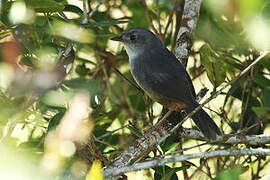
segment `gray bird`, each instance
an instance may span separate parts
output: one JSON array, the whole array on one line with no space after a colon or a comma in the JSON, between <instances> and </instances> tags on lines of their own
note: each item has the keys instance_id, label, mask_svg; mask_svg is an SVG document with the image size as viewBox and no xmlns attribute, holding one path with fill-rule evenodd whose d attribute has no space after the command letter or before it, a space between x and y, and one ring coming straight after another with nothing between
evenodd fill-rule
<instances>
[{"instance_id":1,"label":"gray bird","mask_svg":"<svg viewBox=\"0 0 270 180\"><path fill-rule=\"evenodd\" d=\"M169 51L160 40L160 39L149 30L142 28L134 28L125 32L120 36L110 39L113 40L122 42L129 57L130 68L133 76L138 85L154 100L171 110L178 111L185 110L187 114L191 112L200 105L195 101L196 95L192 82L187 72L181 62L177 60L174 54ZM192 118L195 123L206 137L210 139L216 139L216 135L221 135L220 130L210 116L202 109L201 109L193 115Z\"/></svg>"}]
</instances>

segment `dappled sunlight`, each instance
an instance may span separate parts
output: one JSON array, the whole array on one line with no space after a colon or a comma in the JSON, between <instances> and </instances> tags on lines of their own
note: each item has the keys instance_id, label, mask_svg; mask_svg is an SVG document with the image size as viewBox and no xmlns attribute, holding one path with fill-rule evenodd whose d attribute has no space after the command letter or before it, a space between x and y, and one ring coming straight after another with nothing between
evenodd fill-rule
<instances>
[{"instance_id":1,"label":"dappled sunlight","mask_svg":"<svg viewBox=\"0 0 270 180\"><path fill-rule=\"evenodd\" d=\"M89 43L94 41L94 36L91 30L80 27L73 24L66 23L62 22L57 22L53 25L53 29L54 29L52 32L53 34L64 37L68 39L84 43Z\"/></svg>"},{"instance_id":2,"label":"dappled sunlight","mask_svg":"<svg viewBox=\"0 0 270 180\"><path fill-rule=\"evenodd\" d=\"M12 6L10 10L9 17L10 21L11 21L15 24L21 23L30 24L34 23L35 17L34 11L26 6L26 4L22 1L16 1Z\"/></svg>"},{"instance_id":3,"label":"dappled sunlight","mask_svg":"<svg viewBox=\"0 0 270 180\"><path fill-rule=\"evenodd\" d=\"M89 94L85 92L82 92L75 95L72 102L57 128L49 132L45 139L45 153L42 162L42 166L50 171L56 172L65 164L66 158L70 158L75 154L76 150L76 143L87 143L88 138L91 133L93 127L93 123L89 114L89 107L88 109L90 103L89 98ZM53 161L55 166L50 166Z\"/></svg>"},{"instance_id":4,"label":"dappled sunlight","mask_svg":"<svg viewBox=\"0 0 270 180\"><path fill-rule=\"evenodd\" d=\"M264 51L270 50L270 20L265 19L259 16L258 17L254 17L254 18L247 22L246 22L245 26L247 33L249 39L252 44L256 49Z\"/></svg>"}]
</instances>

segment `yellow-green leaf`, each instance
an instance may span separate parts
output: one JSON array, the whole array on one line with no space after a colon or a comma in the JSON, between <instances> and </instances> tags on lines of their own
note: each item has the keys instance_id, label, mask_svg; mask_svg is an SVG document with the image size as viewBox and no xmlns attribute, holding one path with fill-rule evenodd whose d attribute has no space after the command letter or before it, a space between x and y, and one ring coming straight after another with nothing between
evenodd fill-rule
<instances>
[{"instance_id":1,"label":"yellow-green leaf","mask_svg":"<svg viewBox=\"0 0 270 180\"><path fill-rule=\"evenodd\" d=\"M208 44L205 44L201 47L200 52L201 62L205 68L209 79L214 86L215 87L219 86L219 85L225 81L226 75L226 68L224 68L224 62L222 61L222 57L219 55L213 50L211 48Z\"/></svg>"},{"instance_id":2,"label":"yellow-green leaf","mask_svg":"<svg viewBox=\"0 0 270 180\"><path fill-rule=\"evenodd\" d=\"M95 160L92 165L91 169L90 169L88 174L86 178L86 180L102 180L104 179L102 165L100 161L96 160Z\"/></svg>"},{"instance_id":3,"label":"yellow-green leaf","mask_svg":"<svg viewBox=\"0 0 270 180\"><path fill-rule=\"evenodd\" d=\"M43 13L54 12L62 11L65 7L64 4L56 2L57 1L51 0L27 0L26 2L27 6L31 7L32 8L37 12Z\"/></svg>"}]
</instances>

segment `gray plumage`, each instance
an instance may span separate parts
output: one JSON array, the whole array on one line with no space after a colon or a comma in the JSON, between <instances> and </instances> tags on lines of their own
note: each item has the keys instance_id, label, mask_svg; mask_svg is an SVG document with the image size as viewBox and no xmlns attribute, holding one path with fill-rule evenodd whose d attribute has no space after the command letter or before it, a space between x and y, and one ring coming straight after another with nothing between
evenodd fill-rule
<instances>
[{"instance_id":1,"label":"gray plumage","mask_svg":"<svg viewBox=\"0 0 270 180\"><path fill-rule=\"evenodd\" d=\"M123 42L125 48L129 57L131 72L135 80L142 89L154 100L165 106L169 107L172 102L178 102L185 105L185 109L187 113L191 112L199 105L195 100L196 94L191 80L183 65L178 61L174 54L169 51L158 38L149 30L142 28L134 28L124 32L121 36L111 39L114 40ZM192 118L201 131L205 134L205 136L211 139L215 139L217 134L221 134L215 123L203 109L201 109L191 117Z\"/></svg>"}]
</instances>

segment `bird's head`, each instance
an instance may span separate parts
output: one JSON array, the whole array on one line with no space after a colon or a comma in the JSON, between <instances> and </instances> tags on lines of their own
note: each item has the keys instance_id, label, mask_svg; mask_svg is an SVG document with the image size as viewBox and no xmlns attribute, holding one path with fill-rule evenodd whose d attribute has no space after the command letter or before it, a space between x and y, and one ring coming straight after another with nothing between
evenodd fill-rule
<instances>
[{"instance_id":1,"label":"bird's head","mask_svg":"<svg viewBox=\"0 0 270 180\"><path fill-rule=\"evenodd\" d=\"M144 28L132 28L127 31L123 32L122 35L113 38L110 40L118 41L122 42L130 58L136 57L146 51L150 51L157 48L162 47L163 47L163 45L159 38L150 31Z\"/></svg>"}]
</instances>

